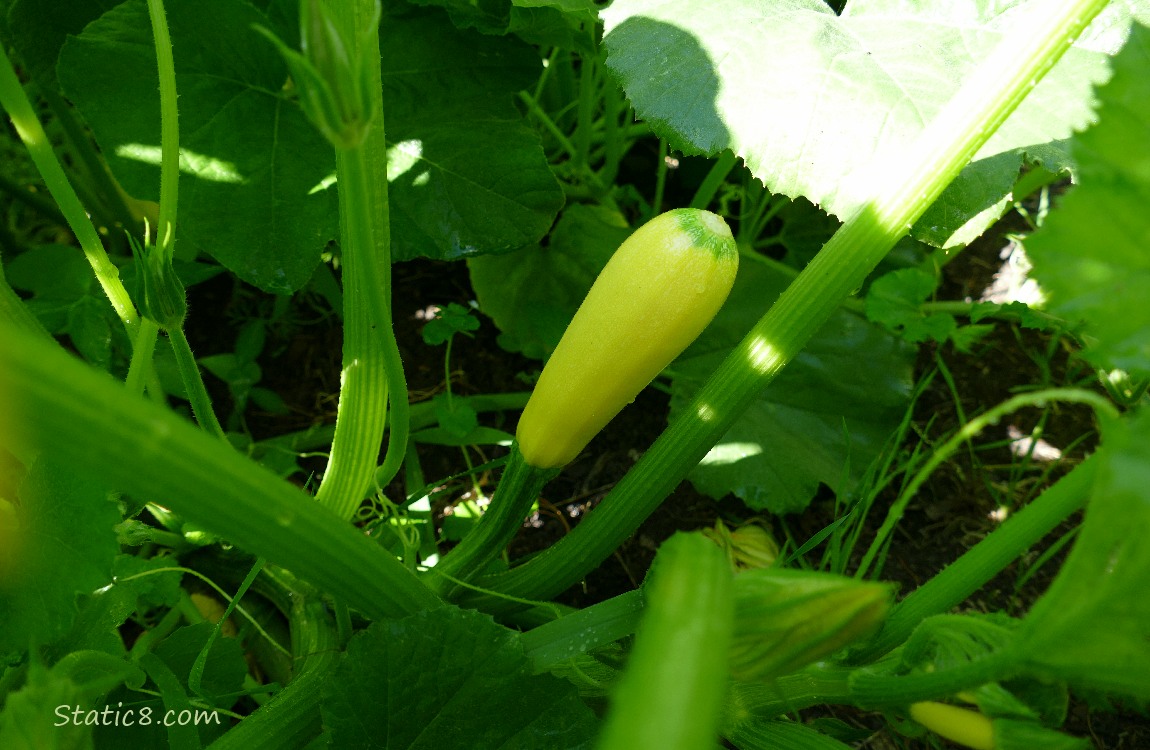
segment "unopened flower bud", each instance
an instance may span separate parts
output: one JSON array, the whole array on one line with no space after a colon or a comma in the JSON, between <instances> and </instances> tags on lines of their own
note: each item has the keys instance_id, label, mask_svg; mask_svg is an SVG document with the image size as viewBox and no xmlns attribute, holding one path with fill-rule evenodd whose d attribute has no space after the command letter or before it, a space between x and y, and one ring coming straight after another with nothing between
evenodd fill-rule
<instances>
[{"instance_id":1,"label":"unopened flower bud","mask_svg":"<svg viewBox=\"0 0 1150 750\"><path fill-rule=\"evenodd\" d=\"M129 238L135 256L138 285L137 297L141 302L141 313L166 331L182 327L187 311L186 294L184 286L176 274L169 257L158 248L150 245L143 249L133 238Z\"/></svg>"},{"instance_id":2,"label":"unopened flower bud","mask_svg":"<svg viewBox=\"0 0 1150 750\"><path fill-rule=\"evenodd\" d=\"M256 28L277 47L288 68L303 111L322 134L337 148L348 149L360 145L377 113L375 105L373 67L379 68L379 58L362 53L371 36L378 33L380 6L376 4L374 18L359 31L347 28L339 22L327 3L316 0L302 0L300 4L301 53L290 48L267 29Z\"/></svg>"},{"instance_id":3,"label":"unopened flower bud","mask_svg":"<svg viewBox=\"0 0 1150 750\"><path fill-rule=\"evenodd\" d=\"M827 573L774 568L762 568L739 573L735 579L736 619L731 651L732 674L737 679L747 681L767 681L798 670L878 630L888 611L893 593L891 585L856 580Z\"/></svg>"},{"instance_id":4,"label":"unopened flower bud","mask_svg":"<svg viewBox=\"0 0 1150 750\"><path fill-rule=\"evenodd\" d=\"M774 563L779 553L779 547L766 529L753 522L731 530L720 520L716 520L714 529L704 529L702 533L722 548L726 553L734 571L738 571L767 567Z\"/></svg>"}]
</instances>

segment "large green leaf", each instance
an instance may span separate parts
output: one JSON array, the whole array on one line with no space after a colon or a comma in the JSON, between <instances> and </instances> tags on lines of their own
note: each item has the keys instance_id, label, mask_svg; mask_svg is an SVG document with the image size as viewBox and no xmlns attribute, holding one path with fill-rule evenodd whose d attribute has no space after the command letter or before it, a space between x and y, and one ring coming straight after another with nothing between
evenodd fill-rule
<instances>
[{"instance_id":1,"label":"large green leaf","mask_svg":"<svg viewBox=\"0 0 1150 750\"><path fill-rule=\"evenodd\" d=\"M805 197L842 218L866 202L868 195L848 192L849 176L906 146L996 45L1044 7L1026 0L954 2L946 0L854 0L840 18L822 0L717 0L704 4L688 0L618 0L603 12L609 66L617 73L637 111L658 133L684 152L714 154L731 147L772 192ZM1061 141L1090 120L1091 84L1106 77L1106 55L1120 47L1132 12L1150 18L1150 2L1131 0L1114 4L1098 18L913 229L913 236L940 245L965 244L1000 215L1024 156L1057 171L1072 164Z\"/></svg>"},{"instance_id":2,"label":"large green leaf","mask_svg":"<svg viewBox=\"0 0 1150 750\"><path fill-rule=\"evenodd\" d=\"M324 181L334 172L334 152L281 92L288 75L274 48L251 28L270 25L265 15L240 0L177 0L165 3L173 43L179 104L181 159L178 238L210 254L243 279L267 291L283 293L298 289L308 280L324 246L335 233L336 194ZM131 0L109 11L64 45L57 70L62 87L92 128L117 178L133 196L156 200L159 188L159 105L156 61L145 0Z\"/></svg>"},{"instance_id":3,"label":"large green leaf","mask_svg":"<svg viewBox=\"0 0 1150 750\"><path fill-rule=\"evenodd\" d=\"M515 634L479 613L442 607L396 621L378 621L354 637L326 689L321 712L335 748L386 748L390 750L440 750L444 748L500 748L504 750L547 748L551 750L590 747L598 723L590 710L580 701L574 687L549 675L534 675Z\"/></svg>"},{"instance_id":4,"label":"large green leaf","mask_svg":"<svg viewBox=\"0 0 1150 750\"><path fill-rule=\"evenodd\" d=\"M94 20L104 12L119 4L118 0L15 0L8 10L8 22L12 45L23 64L25 72L32 78L45 85L55 86L56 64L60 51L68 35L80 33L88 23Z\"/></svg>"},{"instance_id":5,"label":"large green leaf","mask_svg":"<svg viewBox=\"0 0 1150 750\"><path fill-rule=\"evenodd\" d=\"M1083 527L1071 553L1049 590L1033 607L1017 633L1016 648L1035 671L1072 684L1150 701L1150 597L1146 596L1150 582L1150 493L1150 415L1145 410L1123 420L1112 419L1103 425L1104 452Z\"/></svg>"},{"instance_id":6,"label":"large green leaf","mask_svg":"<svg viewBox=\"0 0 1150 750\"><path fill-rule=\"evenodd\" d=\"M167 3L180 97L181 159L179 239L213 256L245 281L279 294L300 288L307 281L326 244L338 234L333 151L283 91L288 75L274 47L251 27L272 25L261 12L240 0L172 0ZM424 256L445 259L510 250L535 242L547 232L564 199L536 135L513 106L513 93L530 84L540 68L539 56L517 39L488 37L455 29L443 12L414 10L392 2L380 30L388 149L394 259ZM92 128L118 179L135 197L155 199L158 193L159 109L154 54L145 1L131 0L100 17L64 46L59 67L60 82Z\"/></svg>"},{"instance_id":7,"label":"large green leaf","mask_svg":"<svg viewBox=\"0 0 1150 750\"><path fill-rule=\"evenodd\" d=\"M592 284L613 253L632 231L624 218L616 212L602 207L573 205L564 212L551 235L548 247L533 245L505 255L479 257L469 261L471 280L482 310L494 320L502 332L499 342L505 349L539 359L545 359L555 347Z\"/></svg>"},{"instance_id":8,"label":"large green leaf","mask_svg":"<svg viewBox=\"0 0 1150 750\"><path fill-rule=\"evenodd\" d=\"M778 513L800 512L806 507L821 481L840 494L849 491L890 436L906 409L912 381L913 348L855 314L839 311L737 421L689 476L696 489L716 498L732 492L753 508ZM672 365L672 420L724 358L787 285L785 274L757 263L744 262L728 302L702 337Z\"/></svg>"},{"instance_id":9,"label":"large green leaf","mask_svg":"<svg viewBox=\"0 0 1150 750\"><path fill-rule=\"evenodd\" d=\"M1150 281L1150 137L1150 28L1137 26L1122 53L1115 58L1113 79L1099 90L1099 124L1072 139L1072 151L1080 166L1080 184L1072 189L1048 216L1045 225L1026 241L1026 250L1034 263L1034 275L1049 295L1049 309L1066 318L1086 321L1089 338L1086 356L1099 367L1120 368L1150 376L1150 305L1146 304Z\"/></svg>"},{"instance_id":10,"label":"large green leaf","mask_svg":"<svg viewBox=\"0 0 1150 750\"><path fill-rule=\"evenodd\" d=\"M29 647L46 645L67 633L77 613L76 595L91 593L111 583L112 562L119 550L112 527L121 519L116 505L108 501L103 490L70 469L43 457L34 462L15 490L9 483L19 472L10 472L0 477L0 612L4 613L0 626L0 659L20 652Z\"/></svg>"},{"instance_id":11,"label":"large green leaf","mask_svg":"<svg viewBox=\"0 0 1150 750\"><path fill-rule=\"evenodd\" d=\"M381 45L389 156L388 174L392 199L393 256L397 261L422 256L446 259L509 251L539 240L548 230L564 200L560 186L549 167L536 133L527 125L513 104L513 93L530 85L540 68L539 56L528 46L511 38L494 38L455 29L441 11L420 12L383 19Z\"/></svg>"}]
</instances>

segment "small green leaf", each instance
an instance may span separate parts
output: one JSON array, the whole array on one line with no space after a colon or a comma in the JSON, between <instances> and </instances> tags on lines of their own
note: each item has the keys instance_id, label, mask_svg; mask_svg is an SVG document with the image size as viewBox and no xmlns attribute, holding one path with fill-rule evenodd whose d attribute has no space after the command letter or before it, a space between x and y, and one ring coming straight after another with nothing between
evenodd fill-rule
<instances>
[{"instance_id":1,"label":"small green leaf","mask_svg":"<svg viewBox=\"0 0 1150 750\"><path fill-rule=\"evenodd\" d=\"M134 593L141 609L145 610L150 607L171 607L176 605L181 596L181 573L174 571L152 572L164 568L172 567L172 560L161 557L144 558L134 555L120 555L115 559L114 570L117 587L126 587Z\"/></svg>"},{"instance_id":2,"label":"small green leaf","mask_svg":"<svg viewBox=\"0 0 1150 750\"><path fill-rule=\"evenodd\" d=\"M322 713L334 747L386 748L390 750L435 750L464 747L512 750L590 748L597 721L570 684L548 675L534 675L515 633L474 612L443 607L396 621L378 621L354 636L324 693Z\"/></svg>"},{"instance_id":3,"label":"small green leaf","mask_svg":"<svg viewBox=\"0 0 1150 750\"><path fill-rule=\"evenodd\" d=\"M0 716L0 746L8 750L81 750L92 747L92 725L84 723L84 714L75 721L72 711L83 706L81 689L69 677L56 670L47 670L41 665L37 663L29 665L27 681L20 689L8 695Z\"/></svg>"},{"instance_id":4,"label":"small green leaf","mask_svg":"<svg viewBox=\"0 0 1150 750\"><path fill-rule=\"evenodd\" d=\"M994 326L990 324L972 325L961 326L951 331L949 335L950 340L958 351L967 354L972 353L974 346L994 330Z\"/></svg>"},{"instance_id":5,"label":"small green leaf","mask_svg":"<svg viewBox=\"0 0 1150 750\"><path fill-rule=\"evenodd\" d=\"M921 305L934 294L937 283L936 277L916 267L891 272L879 278L871 285L866 298L866 315L869 320L880 324L895 332L909 342L917 343L929 340L944 342L956 331L957 324L950 314L934 313L930 314L922 312Z\"/></svg>"},{"instance_id":6,"label":"small green leaf","mask_svg":"<svg viewBox=\"0 0 1150 750\"><path fill-rule=\"evenodd\" d=\"M470 332L478 329L480 325L479 320L472 315L468 308L456 303L451 303L445 308L440 308L435 317L424 326L422 333L422 338L426 344L434 346L443 344L450 340L457 332L470 336Z\"/></svg>"},{"instance_id":7,"label":"small green leaf","mask_svg":"<svg viewBox=\"0 0 1150 750\"><path fill-rule=\"evenodd\" d=\"M993 315L1008 315L1018 317L1020 327L1038 330L1054 330L1058 328L1057 321L1043 315L1023 302L1016 301L1004 304L989 302L979 302L974 304L971 309L970 316L971 322L976 323Z\"/></svg>"},{"instance_id":8,"label":"small green leaf","mask_svg":"<svg viewBox=\"0 0 1150 750\"><path fill-rule=\"evenodd\" d=\"M34 298L74 301L87 293L95 283L91 268L78 248L64 245L40 245L18 255L6 262L4 272L7 280L14 288L32 293Z\"/></svg>"},{"instance_id":9,"label":"small green leaf","mask_svg":"<svg viewBox=\"0 0 1150 750\"><path fill-rule=\"evenodd\" d=\"M245 399L252 385L260 381L262 374L261 368L256 363L242 361L237 355L229 353L201 357L197 360L207 371L227 383L234 397L238 400Z\"/></svg>"},{"instance_id":10,"label":"small green leaf","mask_svg":"<svg viewBox=\"0 0 1150 750\"><path fill-rule=\"evenodd\" d=\"M476 412L467 402L460 399L449 399L446 394L439 394L434 400L436 414L439 425L451 435L460 438L468 435L478 426L478 420Z\"/></svg>"},{"instance_id":11,"label":"small green leaf","mask_svg":"<svg viewBox=\"0 0 1150 750\"><path fill-rule=\"evenodd\" d=\"M269 389L259 386L255 386L250 391L249 396L253 404L261 410L272 414L281 415L289 414L291 410L285 400L277 393Z\"/></svg>"},{"instance_id":12,"label":"small green leaf","mask_svg":"<svg viewBox=\"0 0 1150 750\"><path fill-rule=\"evenodd\" d=\"M108 321L110 307L105 300L98 299L93 296L85 296L70 308L66 330L74 346L85 358L101 369L107 369L111 358L112 342L112 329Z\"/></svg>"}]
</instances>

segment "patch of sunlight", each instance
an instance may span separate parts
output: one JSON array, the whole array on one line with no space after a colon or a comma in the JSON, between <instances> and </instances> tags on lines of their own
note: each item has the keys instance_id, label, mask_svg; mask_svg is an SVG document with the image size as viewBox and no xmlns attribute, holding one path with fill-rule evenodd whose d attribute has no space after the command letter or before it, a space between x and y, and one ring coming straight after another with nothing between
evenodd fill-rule
<instances>
[{"instance_id":1,"label":"patch of sunlight","mask_svg":"<svg viewBox=\"0 0 1150 750\"><path fill-rule=\"evenodd\" d=\"M1014 455L1020 457L1029 456L1031 460L1038 462L1051 462L1062 458L1062 451L1058 448L1043 439L1024 434L1016 425L1010 424L1007 428L1007 433L1011 441L1009 448Z\"/></svg>"},{"instance_id":2,"label":"patch of sunlight","mask_svg":"<svg viewBox=\"0 0 1150 750\"><path fill-rule=\"evenodd\" d=\"M768 371L779 364L779 354L775 348L770 342L763 338L758 337L751 343L748 359L749 363L757 372L763 373Z\"/></svg>"},{"instance_id":3,"label":"patch of sunlight","mask_svg":"<svg viewBox=\"0 0 1150 750\"><path fill-rule=\"evenodd\" d=\"M235 184L242 184L247 181L234 164L217 158L195 153L181 147L179 161L180 171L208 181ZM131 143L118 146L114 152L120 157L159 166L162 158L162 152L159 146Z\"/></svg>"},{"instance_id":4,"label":"patch of sunlight","mask_svg":"<svg viewBox=\"0 0 1150 750\"><path fill-rule=\"evenodd\" d=\"M999 252L999 257L1003 262L993 277L991 284L983 290L979 301L992 302L1002 304L1018 301L1033 307L1039 307L1046 301L1046 295L1036 281L1029 276L1032 266L1021 244L1013 239Z\"/></svg>"},{"instance_id":5,"label":"patch of sunlight","mask_svg":"<svg viewBox=\"0 0 1150 750\"><path fill-rule=\"evenodd\" d=\"M763 453L761 444L749 442L729 442L716 444L707 455L701 460L700 465L711 466L720 466L733 464L739 461Z\"/></svg>"},{"instance_id":6,"label":"patch of sunlight","mask_svg":"<svg viewBox=\"0 0 1150 750\"><path fill-rule=\"evenodd\" d=\"M387 151L387 179L389 183L394 181L412 169L422 159L422 142L417 139L413 139L400 142L390 147Z\"/></svg>"}]
</instances>

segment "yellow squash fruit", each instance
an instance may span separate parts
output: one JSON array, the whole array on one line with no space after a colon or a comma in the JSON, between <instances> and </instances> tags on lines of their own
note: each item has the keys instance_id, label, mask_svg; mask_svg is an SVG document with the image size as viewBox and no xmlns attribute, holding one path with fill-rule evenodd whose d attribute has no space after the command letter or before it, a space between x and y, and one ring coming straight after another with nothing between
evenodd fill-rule
<instances>
[{"instance_id":1,"label":"yellow squash fruit","mask_svg":"<svg viewBox=\"0 0 1150 750\"><path fill-rule=\"evenodd\" d=\"M659 215L640 228L621 245L599 275L547 363L518 425L517 438L525 462L539 468L558 468L570 462L602 428L701 333L722 306L735 280L739 255L730 229L721 217L700 209L676 209Z\"/></svg>"}]
</instances>

